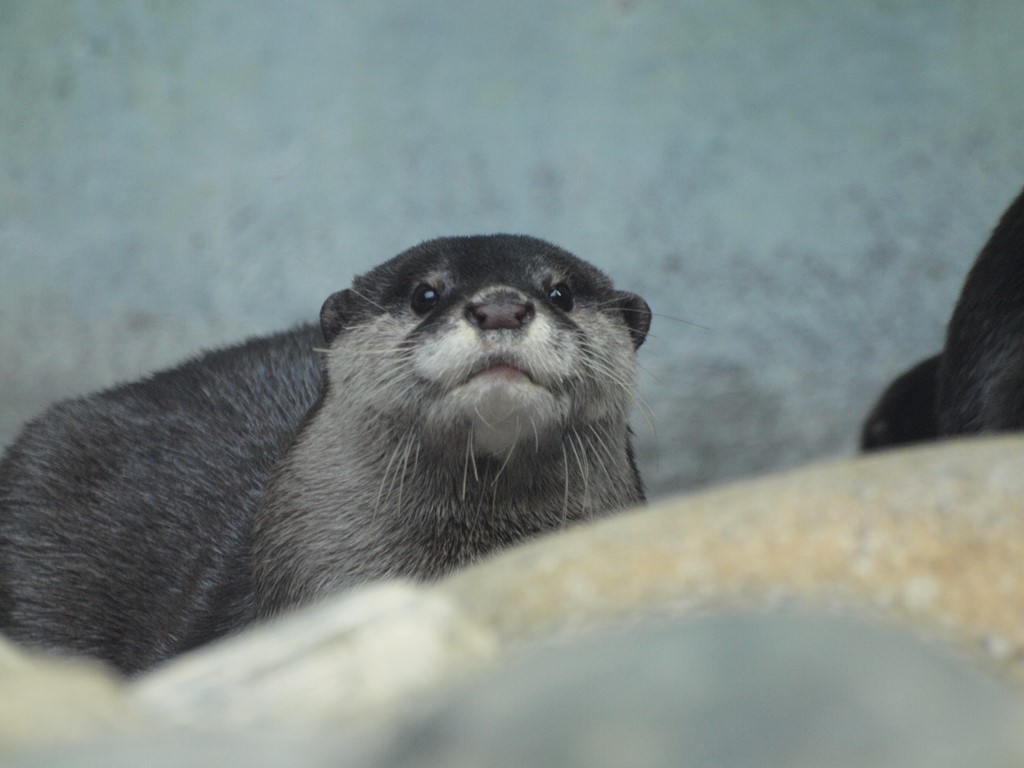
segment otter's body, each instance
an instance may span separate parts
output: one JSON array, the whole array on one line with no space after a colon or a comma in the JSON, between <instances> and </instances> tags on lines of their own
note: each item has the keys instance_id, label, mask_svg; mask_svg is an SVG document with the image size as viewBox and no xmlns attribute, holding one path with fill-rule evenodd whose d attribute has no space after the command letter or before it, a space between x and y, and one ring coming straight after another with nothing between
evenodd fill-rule
<instances>
[{"instance_id":1,"label":"otter's body","mask_svg":"<svg viewBox=\"0 0 1024 768\"><path fill-rule=\"evenodd\" d=\"M249 558L251 520L275 464L290 443L301 419L317 398L321 374L316 351L320 330L310 327L207 354L176 369L93 396L61 403L28 425L0 463L0 629L12 638L47 647L104 658L126 671L139 670L246 623L253 614Z\"/></svg>"},{"instance_id":2,"label":"otter's body","mask_svg":"<svg viewBox=\"0 0 1024 768\"><path fill-rule=\"evenodd\" d=\"M896 379L885 392L868 417L862 436L862 448L872 449L961 435L1024 429L1024 191L1005 212L971 269L951 318L942 353L922 361Z\"/></svg>"},{"instance_id":3,"label":"otter's body","mask_svg":"<svg viewBox=\"0 0 1024 768\"><path fill-rule=\"evenodd\" d=\"M28 644L101 657L126 672L136 671L247 624L343 587L394 575L428 580L528 537L644 500L626 422L633 395L634 353L646 334L650 311L640 297L614 290L604 274L560 249L530 237L496 236L429 241L383 264L325 302L320 324L216 351L148 379L59 405L28 425L0 463L0 630Z\"/></svg>"}]
</instances>

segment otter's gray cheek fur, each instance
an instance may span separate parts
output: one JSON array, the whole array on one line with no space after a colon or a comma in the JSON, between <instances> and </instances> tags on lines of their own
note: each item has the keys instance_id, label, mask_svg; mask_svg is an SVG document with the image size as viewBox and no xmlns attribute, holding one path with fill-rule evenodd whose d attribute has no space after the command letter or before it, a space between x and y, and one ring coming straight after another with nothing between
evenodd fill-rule
<instances>
[{"instance_id":1,"label":"otter's gray cheek fur","mask_svg":"<svg viewBox=\"0 0 1024 768\"><path fill-rule=\"evenodd\" d=\"M364 581L395 576L429 580L505 546L644 500L627 420L634 393L635 354L651 322L649 307L635 294L616 290L604 274L563 250L532 237L498 236L436 239L412 248L365 274L324 302L319 324L212 352L148 379L57 405L27 426L0 462L0 630L23 643L103 658L126 672L133 672L281 610Z\"/></svg>"}]
</instances>

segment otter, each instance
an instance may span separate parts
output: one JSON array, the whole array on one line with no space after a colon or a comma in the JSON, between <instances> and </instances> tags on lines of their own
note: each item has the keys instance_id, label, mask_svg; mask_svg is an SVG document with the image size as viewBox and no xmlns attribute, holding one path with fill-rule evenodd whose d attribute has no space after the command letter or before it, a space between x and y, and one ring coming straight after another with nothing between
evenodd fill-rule
<instances>
[{"instance_id":1,"label":"otter","mask_svg":"<svg viewBox=\"0 0 1024 768\"><path fill-rule=\"evenodd\" d=\"M553 244L525 236L496 235L435 239L413 247L366 273L324 302L319 323L214 351L135 383L58 404L26 426L0 462L0 630L28 645L101 658L128 675L264 618L363 582L396 577L430 580L523 540L645 501L627 420L635 392L635 356L648 331L652 313L642 297L614 288L606 274Z\"/></svg>"},{"instance_id":2,"label":"otter","mask_svg":"<svg viewBox=\"0 0 1024 768\"><path fill-rule=\"evenodd\" d=\"M1002 216L969 272L947 328L944 349L901 374L885 391L866 419L861 436L861 448L867 451L961 435L1024 430L1024 280L1024 190Z\"/></svg>"}]
</instances>

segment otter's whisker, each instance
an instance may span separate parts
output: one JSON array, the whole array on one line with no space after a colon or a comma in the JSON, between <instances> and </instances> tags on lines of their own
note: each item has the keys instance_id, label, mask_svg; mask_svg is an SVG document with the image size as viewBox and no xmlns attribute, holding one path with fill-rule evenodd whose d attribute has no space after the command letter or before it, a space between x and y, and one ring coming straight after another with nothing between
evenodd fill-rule
<instances>
[{"instance_id":1,"label":"otter's whisker","mask_svg":"<svg viewBox=\"0 0 1024 768\"><path fill-rule=\"evenodd\" d=\"M469 463L474 460L471 458L472 452L472 430L467 435L465 456L460 500L464 502L466 499Z\"/></svg>"},{"instance_id":2,"label":"otter's whisker","mask_svg":"<svg viewBox=\"0 0 1024 768\"><path fill-rule=\"evenodd\" d=\"M492 481L492 485L496 485L505 469L508 465L515 447L518 443L521 427L521 421L517 420L517 427L516 436L513 442L513 446L506 453L504 461Z\"/></svg>"},{"instance_id":3,"label":"otter's whisker","mask_svg":"<svg viewBox=\"0 0 1024 768\"><path fill-rule=\"evenodd\" d=\"M682 318L676 317L659 312L620 306L616 306L616 300L612 300L598 303L593 306L604 314L610 314L627 312L636 314L647 315L672 321L705 330L711 330L711 328L696 322Z\"/></svg>"},{"instance_id":4,"label":"otter's whisker","mask_svg":"<svg viewBox=\"0 0 1024 768\"><path fill-rule=\"evenodd\" d=\"M380 504L383 497L384 487L387 482L392 466L401 450L402 441L399 441L392 452L391 457L384 470L380 486L371 519L371 529L374 529L377 514L380 508ZM392 485L388 492L390 496L390 492L394 485L394 480L392 480Z\"/></svg>"},{"instance_id":5,"label":"otter's whisker","mask_svg":"<svg viewBox=\"0 0 1024 768\"><path fill-rule=\"evenodd\" d=\"M403 458L398 492L397 507L400 513L404 513L404 509L402 505L405 480L408 468L408 461L412 446L415 441L411 434L407 442L407 446ZM418 447L417 452L418 455Z\"/></svg>"},{"instance_id":6,"label":"otter's whisker","mask_svg":"<svg viewBox=\"0 0 1024 768\"><path fill-rule=\"evenodd\" d=\"M354 288L348 288L352 293L361 299L365 301L381 311L383 313L388 313L387 309L371 299L364 294L359 292Z\"/></svg>"},{"instance_id":7,"label":"otter's whisker","mask_svg":"<svg viewBox=\"0 0 1024 768\"><path fill-rule=\"evenodd\" d=\"M561 528L564 530L566 526L568 517L568 503L570 482L569 477L569 469L568 458L565 446L564 439L561 443L561 448L563 456L564 486L563 502Z\"/></svg>"},{"instance_id":8,"label":"otter's whisker","mask_svg":"<svg viewBox=\"0 0 1024 768\"><path fill-rule=\"evenodd\" d=\"M584 467L584 462L578 449L574 438L574 434L571 432L566 435L569 441L569 445L575 457L583 483L583 502L581 506L584 511L589 508L589 475L588 467Z\"/></svg>"},{"instance_id":9,"label":"otter's whisker","mask_svg":"<svg viewBox=\"0 0 1024 768\"><path fill-rule=\"evenodd\" d=\"M474 431L470 428L469 436L469 440L471 459L470 459L472 466L475 482L479 484L480 480L475 454L476 453L472 450L474 441Z\"/></svg>"}]
</instances>

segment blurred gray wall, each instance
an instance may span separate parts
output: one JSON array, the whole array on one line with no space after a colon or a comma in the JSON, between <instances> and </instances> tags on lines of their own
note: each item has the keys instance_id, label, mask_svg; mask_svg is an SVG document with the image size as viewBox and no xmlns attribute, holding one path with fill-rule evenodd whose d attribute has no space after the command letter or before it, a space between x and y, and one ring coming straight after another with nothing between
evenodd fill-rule
<instances>
[{"instance_id":1,"label":"blurred gray wall","mask_svg":"<svg viewBox=\"0 0 1024 768\"><path fill-rule=\"evenodd\" d=\"M8 443L22 422L54 400L141 375L205 347L313 319L326 295L404 247L438 234L515 231L548 238L603 267L660 312L642 352L642 393L650 415L636 417L643 467L653 494L852 452L862 415L887 379L937 348L962 279L1000 213L1024 183L1024 4L1018 0L602 0L311 2L159 2L155 0L0 0L0 443Z\"/></svg>"}]
</instances>

